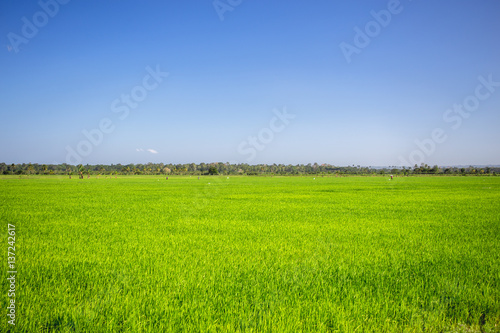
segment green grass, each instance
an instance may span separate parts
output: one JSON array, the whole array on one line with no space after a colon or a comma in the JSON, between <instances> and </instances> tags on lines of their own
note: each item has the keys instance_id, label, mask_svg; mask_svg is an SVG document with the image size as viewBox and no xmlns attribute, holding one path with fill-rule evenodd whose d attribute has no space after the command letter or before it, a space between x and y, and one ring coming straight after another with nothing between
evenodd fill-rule
<instances>
[{"instance_id":1,"label":"green grass","mask_svg":"<svg viewBox=\"0 0 500 333\"><path fill-rule=\"evenodd\" d=\"M161 177L157 176L78 179L24 176L0 178L0 217L3 225L4 253L7 249L7 223L15 224L18 276L16 298L16 331L141 332L446 332L500 332L500 177L409 177L390 180L386 177L228 177ZM6 314L8 285L4 281L0 305ZM0 331L12 329L5 314L0 321ZM7 255L4 254L4 272L6 278Z\"/></svg>"}]
</instances>

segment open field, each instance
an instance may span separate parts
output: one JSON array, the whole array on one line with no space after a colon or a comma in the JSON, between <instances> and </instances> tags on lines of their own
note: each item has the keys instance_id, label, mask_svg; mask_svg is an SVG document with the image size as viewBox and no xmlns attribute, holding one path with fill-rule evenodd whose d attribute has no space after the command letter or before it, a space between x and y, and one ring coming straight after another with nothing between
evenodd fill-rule
<instances>
[{"instance_id":1,"label":"open field","mask_svg":"<svg viewBox=\"0 0 500 333\"><path fill-rule=\"evenodd\" d=\"M17 277L16 294L16 330L30 332L48 331L213 332L376 332L500 331L500 177L407 177L390 180L386 177L313 178L307 177L181 177L140 176L81 180L53 177L0 177L0 211L4 256L3 281L7 281L7 224L15 225ZM6 314L8 284L3 282L1 307ZM0 324L0 332L11 328L3 314Z\"/></svg>"}]
</instances>

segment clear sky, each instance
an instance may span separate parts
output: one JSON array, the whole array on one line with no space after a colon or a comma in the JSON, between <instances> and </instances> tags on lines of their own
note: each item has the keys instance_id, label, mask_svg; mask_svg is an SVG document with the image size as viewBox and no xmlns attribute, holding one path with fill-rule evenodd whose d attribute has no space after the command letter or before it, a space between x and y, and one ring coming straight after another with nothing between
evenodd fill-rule
<instances>
[{"instance_id":1,"label":"clear sky","mask_svg":"<svg viewBox=\"0 0 500 333\"><path fill-rule=\"evenodd\" d=\"M500 164L500 1L494 0L309 1L281 0L116 1L49 0L35 1L2 0L0 4L0 163L61 163L118 164L155 162L174 163L206 162L275 163L327 163L338 165L388 166L421 163L445 165L472 164Z\"/></svg>"}]
</instances>

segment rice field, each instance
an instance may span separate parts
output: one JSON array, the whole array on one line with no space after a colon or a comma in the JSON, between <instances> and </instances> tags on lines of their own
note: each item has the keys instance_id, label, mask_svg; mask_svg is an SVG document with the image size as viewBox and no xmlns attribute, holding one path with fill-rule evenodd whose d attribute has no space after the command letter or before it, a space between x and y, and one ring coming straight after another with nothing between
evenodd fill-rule
<instances>
[{"instance_id":1,"label":"rice field","mask_svg":"<svg viewBox=\"0 0 500 333\"><path fill-rule=\"evenodd\" d=\"M15 327L8 323L9 317L2 315L0 331L31 332L446 332L500 332L500 177L398 177L391 181L386 177L243 177L225 176L179 177L137 176L78 180L59 177L5 177L0 178L0 219L3 229L4 262L1 305L5 315L9 304L7 272L8 225L15 225L16 243L16 314Z\"/></svg>"}]
</instances>

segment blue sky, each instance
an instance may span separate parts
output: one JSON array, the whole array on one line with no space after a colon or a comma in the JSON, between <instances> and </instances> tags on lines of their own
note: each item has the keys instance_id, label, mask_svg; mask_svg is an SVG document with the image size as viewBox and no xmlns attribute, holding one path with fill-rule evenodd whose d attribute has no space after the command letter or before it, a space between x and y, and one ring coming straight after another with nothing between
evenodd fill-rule
<instances>
[{"instance_id":1,"label":"blue sky","mask_svg":"<svg viewBox=\"0 0 500 333\"><path fill-rule=\"evenodd\" d=\"M410 165L423 163L445 165L470 164L500 164L500 2L492 0L468 1L458 0L344 1L226 0L214 1L103 1L59 0L25 1L5 0L0 3L0 163L85 163L93 164L162 162L167 163L213 162L266 163L328 163L336 165Z\"/></svg>"}]
</instances>

